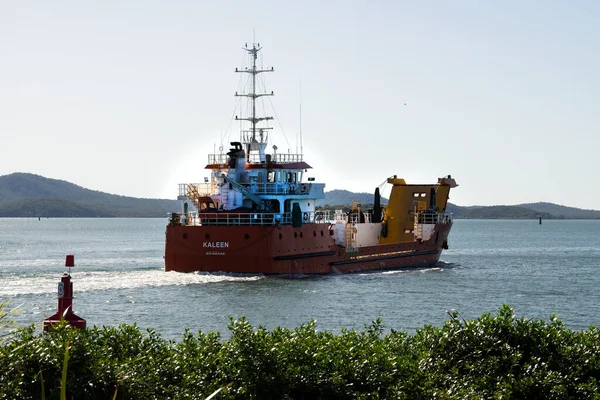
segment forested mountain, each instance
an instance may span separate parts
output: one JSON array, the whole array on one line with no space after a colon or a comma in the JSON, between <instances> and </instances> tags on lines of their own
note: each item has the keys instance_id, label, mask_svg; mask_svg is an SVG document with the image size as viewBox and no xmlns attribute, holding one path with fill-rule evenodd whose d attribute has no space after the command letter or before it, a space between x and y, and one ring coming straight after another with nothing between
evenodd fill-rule
<instances>
[{"instance_id":1,"label":"forested mountain","mask_svg":"<svg viewBox=\"0 0 600 400\"><path fill-rule=\"evenodd\" d=\"M541 213L548 213L558 218L571 219L600 219L600 210L590 210L564 206L545 202L539 202L537 203L533 203L521 204L518 206L534 210Z\"/></svg>"},{"instance_id":2,"label":"forested mountain","mask_svg":"<svg viewBox=\"0 0 600 400\"><path fill-rule=\"evenodd\" d=\"M359 201L363 204L373 204L374 200L374 192L372 193L361 192L359 193L352 192L345 190L334 190L325 192L325 199L320 199L316 201L316 205L320 207L328 205L330 206L347 205L351 205L353 201ZM388 199L382 198L381 201L382 204L387 204Z\"/></svg>"},{"instance_id":3,"label":"forested mountain","mask_svg":"<svg viewBox=\"0 0 600 400\"><path fill-rule=\"evenodd\" d=\"M550 203L534 203L514 205L472 206L458 206L449 202L446 211L458 218L487 219L535 219L541 217L544 219L600 219L600 211L594 210L584 210L577 208L562 206ZM332 190L325 193L325 199L317 201L317 206L332 208L343 206L349 207L353 200L359 200L363 206L367 207L372 206L374 199L374 195L370 193L355 193L344 190ZM387 199L382 198L382 204L387 204Z\"/></svg>"},{"instance_id":4,"label":"forested mountain","mask_svg":"<svg viewBox=\"0 0 600 400\"><path fill-rule=\"evenodd\" d=\"M137 198L110 194L84 188L66 181L46 178L38 175L23 173L15 173L8 175L0 176L0 217L24 217L28 216L51 217L166 217L168 213L179 210L179 203L175 200Z\"/></svg>"},{"instance_id":5,"label":"forested mountain","mask_svg":"<svg viewBox=\"0 0 600 400\"><path fill-rule=\"evenodd\" d=\"M474 206L468 207L461 207L449 203L447 207L447 212L457 218L472 219L536 219L540 217L544 219L557 219L557 217L551 214L544 212L540 212L517 205Z\"/></svg>"},{"instance_id":6,"label":"forested mountain","mask_svg":"<svg viewBox=\"0 0 600 400\"><path fill-rule=\"evenodd\" d=\"M0 177L0 217L166 217L168 213L180 210L179 202L175 200L136 198L110 194L84 188L66 181L46 178L38 175L23 173L15 173ZM600 210L585 210L548 203L533 203L516 205L476 206L463 207L448 203L447 212L458 218L494 218L529 219L541 217L545 219L600 219ZM356 193L345 190L332 190L325 193L325 199L317 200L317 206L333 208L351 205L354 200L359 200L364 207L373 206L374 193ZM387 199L381 198L382 205L387 204Z\"/></svg>"},{"instance_id":7,"label":"forested mountain","mask_svg":"<svg viewBox=\"0 0 600 400\"><path fill-rule=\"evenodd\" d=\"M67 200L55 198L36 198L32 199L26 199L9 203L5 205L0 205L0 217L93 217L115 217L115 214L108 211L91 206L87 206Z\"/></svg>"}]
</instances>

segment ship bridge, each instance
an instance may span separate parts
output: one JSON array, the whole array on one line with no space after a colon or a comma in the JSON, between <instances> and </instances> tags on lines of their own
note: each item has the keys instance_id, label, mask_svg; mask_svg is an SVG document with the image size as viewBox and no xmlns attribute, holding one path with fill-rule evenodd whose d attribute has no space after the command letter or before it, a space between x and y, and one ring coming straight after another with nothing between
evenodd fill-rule
<instances>
[{"instance_id":1,"label":"ship bridge","mask_svg":"<svg viewBox=\"0 0 600 400\"><path fill-rule=\"evenodd\" d=\"M247 98L241 115L235 115L235 120L240 122L239 141L232 141L229 148L219 147L218 151L208 155L206 169L210 170L210 177L206 178L205 183L180 184L178 199L189 202L199 213L210 212L213 208L217 213L233 212L278 213L281 222L281 216L290 212L293 207L299 206L309 217L314 215L316 199L324 198L324 184L314 182L314 178L304 176L311 166L305 162L302 152L279 152L276 145L269 146L269 140L274 128L267 125L274 117L257 115L257 99L275 95L272 91L258 93L257 88L257 76L262 73L273 72L273 68L257 68L257 55L261 48L255 44L245 48L251 59L251 65L234 71L248 76L247 92L236 92L234 96ZM188 212L184 206L184 213Z\"/></svg>"}]
</instances>

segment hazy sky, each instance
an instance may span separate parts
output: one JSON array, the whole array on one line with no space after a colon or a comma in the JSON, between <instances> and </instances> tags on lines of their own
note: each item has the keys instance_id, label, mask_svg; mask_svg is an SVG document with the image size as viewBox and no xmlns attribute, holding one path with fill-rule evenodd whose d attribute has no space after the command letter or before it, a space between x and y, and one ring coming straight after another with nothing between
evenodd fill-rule
<instances>
[{"instance_id":1,"label":"hazy sky","mask_svg":"<svg viewBox=\"0 0 600 400\"><path fill-rule=\"evenodd\" d=\"M276 70L265 77L279 121L272 136L280 151L295 151L299 128L299 106L301 97L304 159L315 169L309 174L333 189L371 192L389 176L396 174L414 183L428 183L450 173L461 185L451 193L451 202L461 205L512 204L541 201L600 210L600 1L244 1L105 1L2 1L0 8L0 175L25 171L67 181L95 190L139 197L176 198L177 183L203 181L208 154L220 143L230 124L240 75L232 71L243 63L242 45L255 39L263 46L264 65Z\"/></svg>"}]
</instances>

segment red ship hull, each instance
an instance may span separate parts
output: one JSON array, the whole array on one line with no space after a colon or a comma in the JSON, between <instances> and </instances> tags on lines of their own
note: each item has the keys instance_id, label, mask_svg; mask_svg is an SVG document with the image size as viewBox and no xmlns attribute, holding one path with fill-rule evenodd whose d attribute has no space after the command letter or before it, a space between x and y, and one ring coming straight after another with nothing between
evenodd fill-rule
<instances>
[{"instance_id":1,"label":"red ship hull","mask_svg":"<svg viewBox=\"0 0 600 400\"><path fill-rule=\"evenodd\" d=\"M345 248L336 244L327 224L311 223L296 229L290 225L274 226L254 226L250 225L230 226L166 226L165 271L192 272L215 272L265 274L314 274L347 273L376 270L387 270L414 267L430 267L435 265L439 259L443 249L447 247L447 239L452 224L437 224L429 240L362 247L354 252L347 252Z\"/></svg>"}]
</instances>

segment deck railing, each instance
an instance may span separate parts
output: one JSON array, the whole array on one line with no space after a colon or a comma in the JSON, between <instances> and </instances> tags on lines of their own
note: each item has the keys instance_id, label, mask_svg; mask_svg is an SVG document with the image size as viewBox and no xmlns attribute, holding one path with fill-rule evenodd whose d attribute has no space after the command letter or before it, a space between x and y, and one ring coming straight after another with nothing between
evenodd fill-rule
<instances>
[{"instance_id":1,"label":"deck railing","mask_svg":"<svg viewBox=\"0 0 600 400\"><path fill-rule=\"evenodd\" d=\"M243 225L258 225L263 226L267 225L292 224L292 212L280 214L255 212L249 213L231 213L222 212L218 213L189 213L186 215L182 213L169 213L169 225L224 225L228 226ZM322 211L306 211L302 212L302 223L314 223L329 224L339 222L359 223L359 217L355 214L350 214L350 221L346 220L347 215L337 211L324 210ZM416 224L451 224L453 219L451 215L443 213L432 214L420 213L416 220ZM372 222L372 214L364 212L365 222Z\"/></svg>"},{"instance_id":2,"label":"deck railing","mask_svg":"<svg viewBox=\"0 0 600 400\"><path fill-rule=\"evenodd\" d=\"M421 224L447 224L452 223L452 216L448 214L442 213L431 213L421 212L416 215L416 223Z\"/></svg>"},{"instance_id":3,"label":"deck railing","mask_svg":"<svg viewBox=\"0 0 600 400\"><path fill-rule=\"evenodd\" d=\"M199 225L222 226L251 225L265 226L268 225L287 225L292 224L292 212L280 214L255 212L249 213L229 213L222 212L218 213L189 213L186 215L182 213L169 213L169 225ZM333 214L328 211L306 211L302 213L302 223L313 223L328 224L334 222Z\"/></svg>"},{"instance_id":4,"label":"deck railing","mask_svg":"<svg viewBox=\"0 0 600 400\"><path fill-rule=\"evenodd\" d=\"M208 163L209 165L220 164L228 164L229 158L228 154L222 153L218 153L220 154L208 154Z\"/></svg>"},{"instance_id":5,"label":"deck railing","mask_svg":"<svg viewBox=\"0 0 600 400\"><path fill-rule=\"evenodd\" d=\"M265 183L261 184L251 184L247 186L249 191L255 194L280 195L290 194L299 195L308 195L310 191L311 184L303 183L298 184L286 183Z\"/></svg>"},{"instance_id":6,"label":"deck railing","mask_svg":"<svg viewBox=\"0 0 600 400\"><path fill-rule=\"evenodd\" d=\"M273 162L276 163L282 164L289 163L302 162L303 160L303 154L280 153L279 153L273 155Z\"/></svg>"},{"instance_id":7,"label":"deck railing","mask_svg":"<svg viewBox=\"0 0 600 400\"><path fill-rule=\"evenodd\" d=\"M308 183L293 184L291 183L264 183L254 184L239 184L251 193L259 195L285 195L289 194L300 195L309 195L312 184ZM180 183L178 186L178 196L187 196L191 187L197 188L198 195L207 196L217 193L217 184L205 183Z\"/></svg>"},{"instance_id":8,"label":"deck railing","mask_svg":"<svg viewBox=\"0 0 600 400\"><path fill-rule=\"evenodd\" d=\"M285 164L301 162L303 161L303 154L280 153L272 154L272 162L278 164ZM213 165L217 164L222 165L228 164L229 160L229 156L225 153L221 153L217 154L208 154L208 164ZM262 158L258 154L252 153L247 156L250 163L258 164L266 162L266 157Z\"/></svg>"},{"instance_id":9,"label":"deck railing","mask_svg":"<svg viewBox=\"0 0 600 400\"><path fill-rule=\"evenodd\" d=\"M190 190L196 190L198 195L203 196L208 196L215 193L216 189L216 185L209 183L182 183L178 185L178 196L184 196L188 197L188 194L190 194Z\"/></svg>"}]
</instances>

